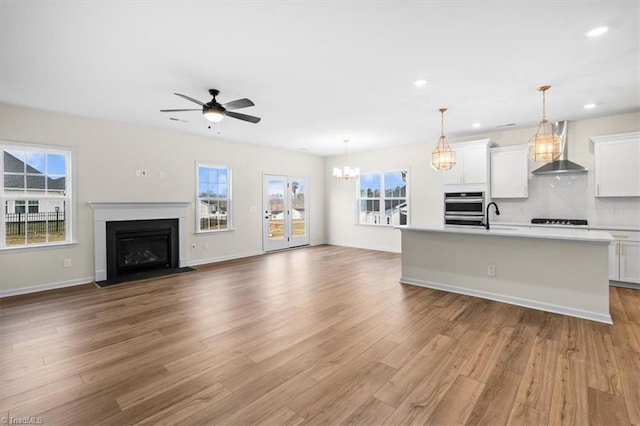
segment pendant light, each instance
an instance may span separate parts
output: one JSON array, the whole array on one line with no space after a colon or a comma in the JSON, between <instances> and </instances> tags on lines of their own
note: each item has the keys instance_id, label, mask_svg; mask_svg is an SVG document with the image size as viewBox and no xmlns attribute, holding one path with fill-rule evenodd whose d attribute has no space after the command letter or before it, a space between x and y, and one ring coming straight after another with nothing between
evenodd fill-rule
<instances>
[{"instance_id":1,"label":"pendant light","mask_svg":"<svg viewBox=\"0 0 640 426\"><path fill-rule=\"evenodd\" d=\"M440 108L439 110L441 114L441 135L436 146L431 155L431 166L436 170L449 170L456 164L455 157L455 153L447 143L444 133L444 113L448 108Z\"/></svg>"},{"instance_id":2,"label":"pendant light","mask_svg":"<svg viewBox=\"0 0 640 426\"><path fill-rule=\"evenodd\" d=\"M562 153L562 144L561 139L557 134L552 124L546 118L546 98L545 93L550 88L549 84L538 88L542 95L543 100L542 105L542 119L539 124L537 131L533 138L529 140L528 144L529 150L529 158L537 162L548 162L558 159Z\"/></svg>"},{"instance_id":3,"label":"pendant light","mask_svg":"<svg viewBox=\"0 0 640 426\"><path fill-rule=\"evenodd\" d=\"M348 166L348 139L344 139L345 148L344 163L343 167L333 167L333 175L336 180L346 180L355 179L359 177L360 173L360 169L356 167L354 168Z\"/></svg>"}]
</instances>

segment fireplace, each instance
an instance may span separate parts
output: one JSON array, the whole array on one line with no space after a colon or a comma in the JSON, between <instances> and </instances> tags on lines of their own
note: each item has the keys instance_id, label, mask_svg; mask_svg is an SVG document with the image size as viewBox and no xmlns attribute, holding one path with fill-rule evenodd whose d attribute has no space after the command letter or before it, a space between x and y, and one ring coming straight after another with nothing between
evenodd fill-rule
<instances>
[{"instance_id":1,"label":"fireplace","mask_svg":"<svg viewBox=\"0 0 640 426\"><path fill-rule=\"evenodd\" d=\"M179 266L179 242L178 219L157 219L152 220L112 221L106 223L107 280L118 280L129 275L136 275L154 273L165 270L173 270Z\"/></svg>"},{"instance_id":2,"label":"fireplace","mask_svg":"<svg viewBox=\"0 0 640 426\"><path fill-rule=\"evenodd\" d=\"M165 273L180 272L188 269L187 248L187 218L193 203L187 202L89 202L93 210L94 228L94 255L95 281L101 287L115 283L136 280L143 274L153 274L149 269L165 265L164 255L152 254L146 253L139 246L139 236L149 236L148 231L157 231L158 227L154 224L148 228L138 229L143 233L137 235L135 230L123 230L127 232L134 232L121 239L121 245L133 252L126 262L123 257L120 271L108 273L107 260L107 227L107 223L116 223L133 222L138 224L149 223L161 223L155 220L166 220L177 221L177 227L174 227L169 239L161 232L152 238L152 244L155 248L149 251L153 253L160 247L165 250L168 239L171 243L171 255L165 258L174 266L177 258L177 271L175 266L158 269L155 273L160 275ZM117 279L109 278L114 274L122 273ZM136 255L139 250L142 256ZM110 253L110 260L114 254Z\"/></svg>"}]
</instances>

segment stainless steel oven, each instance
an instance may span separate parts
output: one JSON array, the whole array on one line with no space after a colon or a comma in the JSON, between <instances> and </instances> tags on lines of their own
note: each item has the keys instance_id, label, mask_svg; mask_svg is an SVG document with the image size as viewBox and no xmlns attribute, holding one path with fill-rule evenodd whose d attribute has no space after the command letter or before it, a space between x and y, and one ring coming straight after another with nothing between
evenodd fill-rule
<instances>
[{"instance_id":1,"label":"stainless steel oven","mask_svg":"<svg viewBox=\"0 0 640 426\"><path fill-rule=\"evenodd\" d=\"M452 192L444 194L444 213L445 225L472 226L483 226L485 203L485 192Z\"/></svg>"}]
</instances>

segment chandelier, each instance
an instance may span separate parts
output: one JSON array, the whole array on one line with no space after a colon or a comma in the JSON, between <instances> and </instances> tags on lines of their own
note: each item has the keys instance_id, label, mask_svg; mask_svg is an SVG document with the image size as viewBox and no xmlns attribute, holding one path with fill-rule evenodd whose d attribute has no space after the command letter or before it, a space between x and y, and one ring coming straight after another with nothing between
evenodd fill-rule
<instances>
[{"instance_id":1,"label":"chandelier","mask_svg":"<svg viewBox=\"0 0 640 426\"><path fill-rule=\"evenodd\" d=\"M333 167L333 175L336 180L346 180L355 179L360 176L360 169L356 167L352 167L348 166L348 139L344 139L345 148L344 163L343 167Z\"/></svg>"}]
</instances>

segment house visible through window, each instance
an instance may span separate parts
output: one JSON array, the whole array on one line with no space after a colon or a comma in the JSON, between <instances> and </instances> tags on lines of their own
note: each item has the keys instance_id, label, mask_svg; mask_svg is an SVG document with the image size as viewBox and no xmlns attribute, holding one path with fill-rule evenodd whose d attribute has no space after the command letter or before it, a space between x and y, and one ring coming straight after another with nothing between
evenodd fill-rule
<instances>
[{"instance_id":1,"label":"house visible through window","mask_svg":"<svg viewBox=\"0 0 640 426\"><path fill-rule=\"evenodd\" d=\"M359 177L358 186L357 202L358 208L358 223L362 224L385 225L389 226L406 225L408 222L407 171L394 171L390 172L383 172L363 174Z\"/></svg>"},{"instance_id":2,"label":"house visible through window","mask_svg":"<svg viewBox=\"0 0 640 426\"><path fill-rule=\"evenodd\" d=\"M14 209L14 213L26 213L26 201L24 200L16 200L15 203ZM38 213L39 200L29 200L28 205L28 213Z\"/></svg>"},{"instance_id":3,"label":"house visible through window","mask_svg":"<svg viewBox=\"0 0 640 426\"><path fill-rule=\"evenodd\" d=\"M197 232L228 230L232 228L231 223L231 183L230 168L222 166L215 166L197 165L197 192L198 196L196 212Z\"/></svg>"},{"instance_id":4,"label":"house visible through window","mask_svg":"<svg viewBox=\"0 0 640 426\"><path fill-rule=\"evenodd\" d=\"M5 212L2 216L0 247L8 247L67 242L71 241L71 177L72 151L68 150L34 145L12 145L0 143L3 157L2 168L2 189L0 196Z\"/></svg>"}]
</instances>

